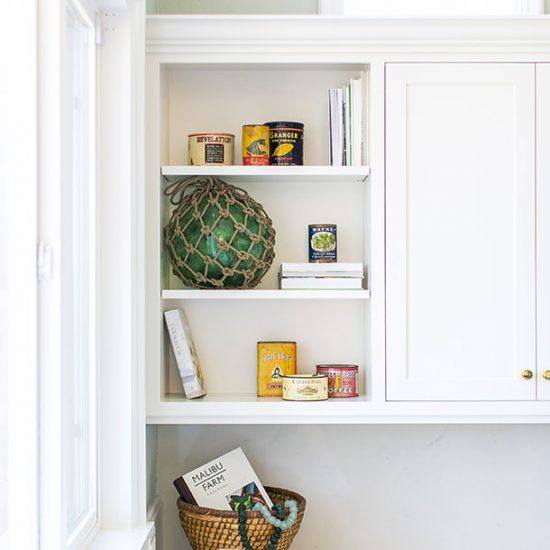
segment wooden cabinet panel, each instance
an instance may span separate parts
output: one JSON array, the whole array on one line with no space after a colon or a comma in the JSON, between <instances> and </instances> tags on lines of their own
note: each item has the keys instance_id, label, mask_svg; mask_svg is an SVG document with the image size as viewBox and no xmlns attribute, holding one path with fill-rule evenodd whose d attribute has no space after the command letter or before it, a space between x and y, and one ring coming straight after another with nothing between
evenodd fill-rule
<instances>
[{"instance_id":1,"label":"wooden cabinet panel","mask_svg":"<svg viewBox=\"0 0 550 550\"><path fill-rule=\"evenodd\" d=\"M528 400L536 398L535 287L535 65L527 63L391 63L386 66L386 256L387 396L388 400ZM521 377L525 368L535 373L529 381Z\"/></svg>"}]
</instances>

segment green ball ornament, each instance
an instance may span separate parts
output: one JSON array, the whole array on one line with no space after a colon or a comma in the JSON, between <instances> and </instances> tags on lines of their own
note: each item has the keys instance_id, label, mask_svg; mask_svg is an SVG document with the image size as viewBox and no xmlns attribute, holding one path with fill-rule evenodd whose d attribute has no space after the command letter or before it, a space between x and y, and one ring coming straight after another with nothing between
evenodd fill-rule
<instances>
[{"instance_id":1,"label":"green ball ornament","mask_svg":"<svg viewBox=\"0 0 550 550\"><path fill-rule=\"evenodd\" d=\"M187 286L197 288L255 288L269 268L274 258L275 231L271 220L261 205L243 190L214 177L191 177L178 180L167 186L164 192L175 207L164 230L164 242L174 274Z\"/></svg>"}]
</instances>

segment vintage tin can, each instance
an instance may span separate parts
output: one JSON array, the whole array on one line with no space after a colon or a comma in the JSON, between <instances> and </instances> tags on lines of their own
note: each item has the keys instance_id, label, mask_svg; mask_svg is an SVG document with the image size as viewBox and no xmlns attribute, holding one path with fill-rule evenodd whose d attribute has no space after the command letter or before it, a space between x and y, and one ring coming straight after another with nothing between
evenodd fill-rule
<instances>
[{"instance_id":1,"label":"vintage tin can","mask_svg":"<svg viewBox=\"0 0 550 550\"><path fill-rule=\"evenodd\" d=\"M243 165L269 165L269 127L265 125L244 125L242 129L242 157Z\"/></svg>"},{"instance_id":2,"label":"vintage tin can","mask_svg":"<svg viewBox=\"0 0 550 550\"><path fill-rule=\"evenodd\" d=\"M303 165L303 140L304 124L297 122L278 122L267 122L266 124L269 128L269 140L270 154L269 159L271 165Z\"/></svg>"},{"instance_id":3,"label":"vintage tin can","mask_svg":"<svg viewBox=\"0 0 550 550\"><path fill-rule=\"evenodd\" d=\"M326 400L328 397L328 379L326 375L320 374L296 374L294 375L285 375L283 378L283 399L293 401L313 401Z\"/></svg>"},{"instance_id":4,"label":"vintage tin can","mask_svg":"<svg viewBox=\"0 0 550 550\"><path fill-rule=\"evenodd\" d=\"M316 263L329 263L337 261L337 226L334 224L312 224L308 226L308 252L309 262Z\"/></svg>"},{"instance_id":5,"label":"vintage tin can","mask_svg":"<svg viewBox=\"0 0 550 550\"><path fill-rule=\"evenodd\" d=\"M234 165L234 135L226 133L198 133L189 135L188 152L188 159L189 165Z\"/></svg>"},{"instance_id":6,"label":"vintage tin can","mask_svg":"<svg viewBox=\"0 0 550 550\"><path fill-rule=\"evenodd\" d=\"M296 367L297 349L296 342L257 342L257 395L260 397L281 397L283 376L296 373Z\"/></svg>"},{"instance_id":7,"label":"vintage tin can","mask_svg":"<svg viewBox=\"0 0 550 550\"><path fill-rule=\"evenodd\" d=\"M358 397L358 365L352 365L322 364L324 365L317 365L316 370L317 374L325 374L328 378L328 398L337 398Z\"/></svg>"}]
</instances>

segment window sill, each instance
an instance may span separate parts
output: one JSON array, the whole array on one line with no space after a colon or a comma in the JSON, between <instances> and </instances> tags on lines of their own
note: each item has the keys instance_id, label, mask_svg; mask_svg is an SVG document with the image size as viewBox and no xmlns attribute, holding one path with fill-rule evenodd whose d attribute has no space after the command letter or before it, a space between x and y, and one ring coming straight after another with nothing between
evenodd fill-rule
<instances>
[{"instance_id":1,"label":"window sill","mask_svg":"<svg viewBox=\"0 0 550 550\"><path fill-rule=\"evenodd\" d=\"M145 550L154 549L154 545L155 531L154 522L147 522L144 526L131 529L109 530L100 530L89 546L90 550Z\"/></svg>"}]
</instances>

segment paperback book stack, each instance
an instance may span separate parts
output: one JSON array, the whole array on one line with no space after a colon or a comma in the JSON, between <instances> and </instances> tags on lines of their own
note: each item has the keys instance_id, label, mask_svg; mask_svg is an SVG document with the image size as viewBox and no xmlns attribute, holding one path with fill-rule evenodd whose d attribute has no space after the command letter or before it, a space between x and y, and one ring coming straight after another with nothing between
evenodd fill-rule
<instances>
[{"instance_id":1,"label":"paperback book stack","mask_svg":"<svg viewBox=\"0 0 550 550\"><path fill-rule=\"evenodd\" d=\"M362 78L350 80L350 84L343 87L329 90L330 157L331 165L336 166L362 166L363 104Z\"/></svg>"},{"instance_id":2,"label":"paperback book stack","mask_svg":"<svg viewBox=\"0 0 550 550\"><path fill-rule=\"evenodd\" d=\"M344 263L340 262L330 263L291 263L285 262L281 264L280 281L280 289L340 289L344 290L359 289L363 289L363 279L364 275L362 263Z\"/></svg>"}]
</instances>

